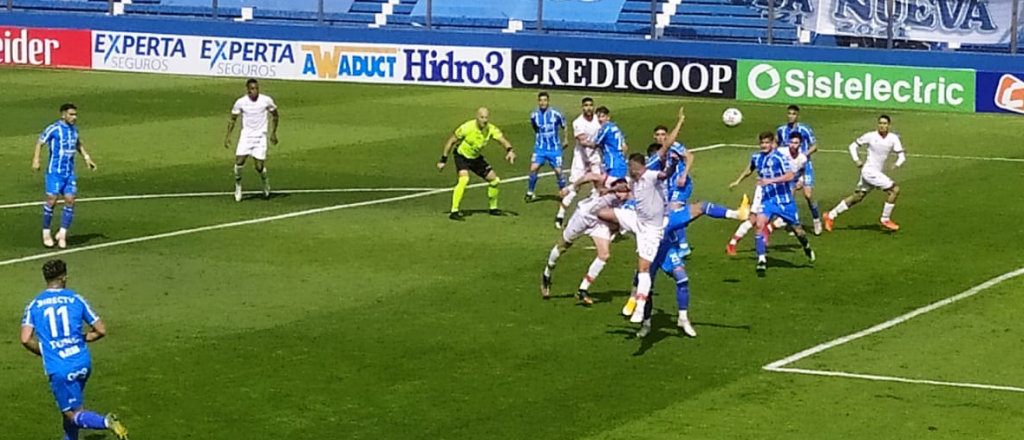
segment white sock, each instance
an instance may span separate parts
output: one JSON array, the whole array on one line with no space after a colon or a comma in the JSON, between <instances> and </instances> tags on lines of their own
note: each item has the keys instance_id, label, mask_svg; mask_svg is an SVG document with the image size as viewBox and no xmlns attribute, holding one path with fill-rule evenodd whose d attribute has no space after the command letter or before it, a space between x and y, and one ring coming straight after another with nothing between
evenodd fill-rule
<instances>
[{"instance_id":1,"label":"white sock","mask_svg":"<svg viewBox=\"0 0 1024 440\"><path fill-rule=\"evenodd\" d=\"M652 281L649 272L644 272L637 275L638 282L637 285L637 289L638 305L640 300L646 301L651 289Z\"/></svg>"},{"instance_id":2,"label":"white sock","mask_svg":"<svg viewBox=\"0 0 1024 440\"><path fill-rule=\"evenodd\" d=\"M885 203L883 209L881 221L889 221L893 210L895 207L895 203Z\"/></svg>"},{"instance_id":3,"label":"white sock","mask_svg":"<svg viewBox=\"0 0 1024 440\"><path fill-rule=\"evenodd\" d=\"M268 171L266 167L264 167L260 173L262 180L266 181L268 178Z\"/></svg>"},{"instance_id":4,"label":"white sock","mask_svg":"<svg viewBox=\"0 0 1024 440\"><path fill-rule=\"evenodd\" d=\"M235 163L234 168L234 175L236 182L240 182L241 180L241 172L242 166Z\"/></svg>"},{"instance_id":5,"label":"white sock","mask_svg":"<svg viewBox=\"0 0 1024 440\"><path fill-rule=\"evenodd\" d=\"M747 221L741 223L734 234L732 240L730 240L730 244L737 244L739 240L743 238L754 226L751 222Z\"/></svg>"},{"instance_id":6,"label":"white sock","mask_svg":"<svg viewBox=\"0 0 1024 440\"><path fill-rule=\"evenodd\" d=\"M773 223L773 225L775 229L779 229L785 227L786 223L785 220L784 220L780 217L781 218L776 218Z\"/></svg>"},{"instance_id":7,"label":"white sock","mask_svg":"<svg viewBox=\"0 0 1024 440\"><path fill-rule=\"evenodd\" d=\"M686 310L679 310L679 320L688 321L688 311Z\"/></svg>"},{"instance_id":8,"label":"white sock","mask_svg":"<svg viewBox=\"0 0 1024 440\"><path fill-rule=\"evenodd\" d=\"M588 270L587 274L582 281L579 288L582 290L588 290L593 281L597 278L603 269L606 263L606 261L599 258L595 258Z\"/></svg>"},{"instance_id":9,"label":"white sock","mask_svg":"<svg viewBox=\"0 0 1024 440\"><path fill-rule=\"evenodd\" d=\"M547 263L548 267L552 268L555 266L558 259L561 253L559 250L558 244L551 249Z\"/></svg>"},{"instance_id":10,"label":"white sock","mask_svg":"<svg viewBox=\"0 0 1024 440\"><path fill-rule=\"evenodd\" d=\"M563 219L564 219L566 213L566 209L564 205L560 205L556 218Z\"/></svg>"},{"instance_id":11,"label":"white sock","mask_svg":"<svg viewBox=\"0 0 1024 440\"><path fill-rule=\"evenodd\" d=\"M561 207L560 213L564 214L565 207L570 206L573 200L577 193L570 187L568 193L562 198L561 203L562 209Z\"/></svg>"},{"instance_id":12,"label":"white sock","mask_svg":"<svg viewBox=\"0 0 1024 440\"><path fill-rule=\"evenodd\" d=\"M836 217L843 212L849 209L849 207L844 199L829 213L831 219Z\"/></svg>"},{"instance_id":13,"label":"white sock","mask_svg":"<svg viewBox=\"0 0 1024 440\"><path fill-rule=\"evenodd\" d=\"M726 214L726 218L739 220L740 219L738 211L734 210L727 210Z\"/></svg>"}]
</instances>

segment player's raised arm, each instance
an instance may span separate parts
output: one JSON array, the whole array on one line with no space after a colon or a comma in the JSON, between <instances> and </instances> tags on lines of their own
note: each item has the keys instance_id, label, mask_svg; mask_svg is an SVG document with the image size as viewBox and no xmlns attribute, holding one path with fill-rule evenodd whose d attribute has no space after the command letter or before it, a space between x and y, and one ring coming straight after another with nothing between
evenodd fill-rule
<instances>
[{"instance_id":1,"label":"player's raised arm","mask_svg":"<svg viewBox=\"0 0 1024 440\"><path fill-rule=\"evenodd\" d=\"M685 111L684 107L680 107L677 122L673 129L669 134L665 141L661 146L658 152L658 156L664 161L667 161L667 154L670 147L677 142L678 137L685 120Z\"/></svg>"},{"instance_id":2,"label":"player's raised arm","mask_svg":"<svg viewBox=\"0 0 1024 440\"><path fill-rule=\"evenodd\" d=\"M92 161L91 156L87 152L84 147L80 139L77 141L76 150L82 155L90 169L96 169L97 167L96 163Z\"/></svg>"}]
</instances>

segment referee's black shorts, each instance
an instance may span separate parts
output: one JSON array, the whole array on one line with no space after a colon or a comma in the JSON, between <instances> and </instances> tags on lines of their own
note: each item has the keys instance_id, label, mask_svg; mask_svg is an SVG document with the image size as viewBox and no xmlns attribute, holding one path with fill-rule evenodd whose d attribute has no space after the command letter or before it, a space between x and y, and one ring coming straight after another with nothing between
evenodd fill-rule
<instances>
[{"instance_id":1,"label":"referee's black shorts","mask_svg":"<svg viewBox=\"0 0 1024 440\"><path fill-rule=\"evenodd\" d=\"M455 151L454 156L457 171L467 170L472 172L482 178L485 178L493 170L482 155L471 159L464 156Z\"/></svg>"}]
</instances>

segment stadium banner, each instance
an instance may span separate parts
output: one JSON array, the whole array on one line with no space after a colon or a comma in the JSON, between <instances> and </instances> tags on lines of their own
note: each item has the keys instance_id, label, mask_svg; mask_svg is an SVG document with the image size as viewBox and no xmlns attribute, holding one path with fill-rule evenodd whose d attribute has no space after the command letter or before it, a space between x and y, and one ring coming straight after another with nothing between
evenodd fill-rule
<instances>
[{"instance_id":1,"label":"stadium banner","mask_svg":"<svg viewBox=\"0 0 1024 440\"><path fill-rule=\"evenodd\" d=\"M267 78L294 80L312 80L368 83L445 85L473 87L512 87L508 73L512 51L508 49L469 47L316 42L229 38L98 31L92 33L91 61L93 69L190 75Z\"/></svg>"},{"instance_id":2,"label":"stadium banner","mask_svg":"<svg viewBox=\"0 0 1024 440\"><path fill-rule=\"evenodd\" d=\"M513 88L539 88L610 91L683 96L694 96L732 99L736 97L736 61L723 59L703 59L559 52L526 51L512 50Z\"/></svg>"},{"instance_id":3,"label":"stadium banner","mask_svg":"<svg viewBox=\"0 0 1024 440\"><path fill-rule=\"evenodd\" d=\"M1011 38L1012 2L1007 0L895 0L893 32L895 38L916 41L947 42L959 42L965 44L1009 44ZM789 9L802 14L804 27L821 34L863 37L886 38L888 22L887 0L784 0L789 3L801 3ZM1024 14L1019 14L1018 23L1024 25Z\"/></svg>"},{"instance_id":4,"label":"stadium banner","mask_svg":"<svg viewBox=\"0 0 1024 440\"><path fill-rule=\"evenodd\" d=\"M91 68L92 61L89 55L90 31L86 30L67 30L17 27L0 27L0 65L15 65L39 67L54 67Z\"/></svg>"},{"instance_id":5,"label":"stadium banner","mask_svg":"<svg viewBox=\"0 0 1024 440\"><path fill-rule=\"evenodd\" d=\"M739 86L736 98L743 101L762 101L783 103L948 111L955 112L975 112L975 71L966 69L938 69L915 67L783 61L740 60L738 64Z\"/></svg>"},{"instance_id":6,"label":"stadium banner","mask_svg":"<svg viewBox=\"0 0 1024 440\"><path fill-rule=\"evenodd\" d=\"M976 111L980 113L1011 113L1024 115L1024 73L986 72L979 71L976 75L977 90L976 97Z\"/></svg>"}]
</instances>

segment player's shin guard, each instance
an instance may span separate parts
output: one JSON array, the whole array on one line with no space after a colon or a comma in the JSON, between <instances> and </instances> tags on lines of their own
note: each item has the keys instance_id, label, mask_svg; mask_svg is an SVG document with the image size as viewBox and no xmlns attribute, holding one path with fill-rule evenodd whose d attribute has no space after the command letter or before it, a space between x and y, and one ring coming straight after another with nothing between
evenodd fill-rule
<instances>
[{"instance_id":1,"label":"player's shin guard","mask_svg":"<svg viewBox=\"0 0 1024 440\"><path fill-rule=\"evenodd\" d=\"M883 207L881 219L882 223L891 219L891 215L895 207L895 204L886 202Z\"/></svg>"},{"instance_id":2,"label":"player's shin guard","mask_svg":"<svg viewBox=\"0 0 1024 440\"><path fill-rule=\"evenodd\" d=\"M495 178L493 181L489 182L488 190L489 208L493 210L498 209L498 205L499 185L501 181L500 178Z\"/></svg>"},{"instance_id":3,"label":"player's shin guard","mask_svg":"<svg viewBox=\"0 0 1024 440\"><path fill-rule=\"evenodd\" d=\"M529 173L528 180L528 189L527 194L530 195L534 194L536 185L539 179L538 171L533 171Z\"/></svg>"},{"instance_id":4,"label":"player's shin guard","mask_svg":"<svg viewBox=\"0 0 1024 440\"><path fill-rule=\"evenodd\" d=\"M579 287L580 290L588 290L590 286L594 281L599 276L606 264L606 261L599 258L595 258L588 269L587 275L583 279Z\"/></svg>"},{"instance_id":5,"label":"player's shin guard","mask_svg":"<svg viewBox=\"0 0 1024 440\"><path fill-rule=\"evenodd\" d=\"M63 420L63 424L64 440L79 440L79 428L73 421L67 420L65 417Z\"/></svg>"},{"instance_id":6,"label":"player's shin guard","mask_svg":"<svg viewBox=\"0 0 1024 440\"><path fill-rule=\"evenodd\" d=\"M833 219L842 213L849 209L849 207L845 200L842 200L831 212L830 210L829 216Z\"/></svg>"},{"instance_id":7,"label":"player's shin guard","mask_svg":"<svg viewBox=\"0 0 1024 440\"><path fill-rule=\"evenodd\" d=\"M702 203L703 213L713 218L718 218L739 219L738 211L730 210L722 206L706 201Z\"/></svg>"},{"instance_id":8,"label":"player's shin guard","mask_svg":"<svg viewBox=\"0 0 1024 440\"><path fill-rule=\"evenodd\" d=\"M74 207L65 205L62 211L61 228L66 230L71 226L73 219L73 215Z\"/></svg>"},{"instance_id":9,"label":"player's shin guard","mask_svg":"<svg viewBox=\"0 0 1024 440\"><path fill-rule=\"evenodd\" d=\"M75 415L74 422L79 428L82 428L96 430L104 430L108 428L105 417L96 413L89 411L82 411Z\"/></svg>"},{"instance_id":10,"label":"player's shin guard","mask_svg":"<svg viewBox=\"0 0 1024 440\"><path fill-rule=\"evenodd\" d=\"M751 222L747 221L741 223L735 232L733 237L730 243L735 244L740 240L747 235L754 225Z\"/></svg>"},{"instance_id":11,"label":"player's shin guard","mask_svg":"<svg viewBox=\"0 0 1024 440\"><path fill-rule=\"evenodd\" d=\"M48 205L44 203L43 208L42 228L45 230L49 230L51 226L54 213L54 207Z\"/></svg>"},{"instance_id":12,"label":"player's shin guard","mask_svg":"<svg viewBox=\"0 0 1024 440\"><path fill-rule=\"evenodd\" d=\"M757 254L760 261L766 254L766 246L767 248L765 232L760 229L755 232L756 250Z\"/></svg>"},{"instance_id":13,"label":"player's shin guard","mask_svg":"<svg viewBox=\"0 0 1024 440\"><path fill-rule=\"evenodd\" d=\"M469 181L469 176L459 176L458 180L453 192L452 201L451 212L458 212L463 197Z\"/></svg>"},{"instance_id":14,"label":"player's shin guard","mask_svg":"<svg viewBox=\"0 0 1024 440\"><path fill-rule=\"evenodd\" d=\"M690 302L690 296L688 284L689 284L688 277L684 270L679 272L675 274L676 280L677 278L676 285L677 286L676 293L678 309L681 311L687 310Z\"/></svg>"},{"instance_id":15,"label":"player's shin guard","mask_svg":"<svg viewBox=\"0 0 1024 440\"><path fill-rule=\"evenodd\" d=\"M819 206L817 201L812 201L809 206L812 214L812 218L815 219L820 219L820 213Z\"/></svg>"}]
</instances>

